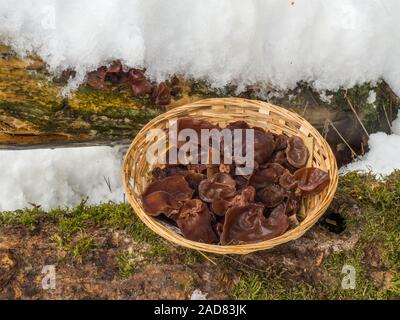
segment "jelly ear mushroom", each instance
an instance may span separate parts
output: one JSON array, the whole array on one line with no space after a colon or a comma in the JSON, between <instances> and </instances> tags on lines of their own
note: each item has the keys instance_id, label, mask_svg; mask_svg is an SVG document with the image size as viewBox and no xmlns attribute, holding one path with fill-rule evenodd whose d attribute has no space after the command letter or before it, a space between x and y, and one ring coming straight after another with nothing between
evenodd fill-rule
<instances>
[{"instance_id":1,"label":"jelly ear mushroom","mask_svg":"<svg viewBox=\"0 0 400 320\"><path fill-rule=\"evenodd\" d=\"M274 238L284 233L287 229L289 225L288 218L285 212L285 206L282 204L277 207L273 210L267 219L264 215L264 206L257 204L250 204L242 207L234 207L228 210L226 214L223 229L220 240L222 245L252 243L263 241Z\"/></svg>"},{"instance_id":2,"label":"jelly ear mushroom","mask_svg":"<svg viewBox=\"0 0 400 320\"><path fill-rule=\"evenodd\" d=\"M287 190L293 190L297 188L297 181L293 175L288 171L284 173L279 177L279 182L280 186Z\"/></svg>"},{"instance_id":3,"label":"jelly ear mushroom","mask_svg":"<svg viewBox=\"0 0 400 320\"><path fill-rule=\"evenodd\" d=\"M235 193L235 187L236 183L234 179L230 175L222 173L215 173L211 178L204 180L200 182L198 190L200 199L206 202L210 203L215 199L221 199L228 198L232 197Z\"/></svg>"},{"instance_id":4,"label":"jelly ear mushroom","mask_svg":"<svg viewBox=\"0 0 400 320\"><path fill-rule=\"evenodd\" d=\"M211 210L215 215L220 216L224 216L226 212L230 206L230 202L229 200L221 199L215 199L211 204Z\"/></svg>"},{"instance_id":5,"label":"jelly ear mushroom","mask_svg":"<svg viewBox=\"0 0 400 320\"><path fill-rule=\"evenodd\" d=\"M265 187L257 192L257 196L260 201L268 208L273 208L282 203L285 198L285 193L282 187L276 184L270 184Z\"/></svg>"},{"instance_id":6,"label":"jelly ear mushroom","mask_svg":"<svg viewBox=\"0 0 400 320\"><path fill-rule=\"evenodd\" d=\"M290 171L291 172L297 171L295 170L297 169L290 165L287 159L286 153L284 150L280 150L275 152L274 153L271 160L272 163L276 163L279 164Z\"/></svg>"},{"instance_id":7,"label":"jelly ear mushroom","mask_svg":"<svg viewBox=\"0 0 400 320\"><path fill-rule=\"evenodd\" d=\"M188 170L193 172L198 173L204 174L207 169L207 165L205 164L188 164L187 166Z\"/></svg>"},{"instance_id":8,"label":"jelly ear mushroom","mask_svg":"<svg viewBox=\"0 0 400 320\"><path fill-rule=\"evenodd\" d=\"M270 160L275 148L275 143L273 134L264 131L260 129L254 129L254 161L255 161L259 164L263 164Z\"/></svg>"},{"instance_id":9,"label":"jelly ear mushroom","mask_svg":"<svg viewBox=\"0 0 400 320\"><path fill-rule=\"evenodd\" d=\"M101 67L96 70L88 73L87 78L87 84L92 87L96 89L103 90L107 88L107 86L105 82L105 80L107 73L107 68L105 67Z\"/></svg>"},{"instance_id":10,"label":"jelly ear mushroom","mask_svg":"<svg viewBox=\"0 0 400 320\"><path fill-rule=\"evenodd\" d=\"M244 188L248 185L249 178L250 178L249 176L237 175L234 178L236 183L236 187L239 191L240 190Z\"/></svg>"},{"instance_id":11,"label":"jelly ear mushroom","mask_svg":"<svg viewBox=\"0 0 400 320\"><path fill-rule=\"evenodd\" d=\"M273 231L272 238L282 235L288 228L289 226L289 221L288 217L286 213L286 208L285 204L282 203L272 210L272 211L267 219L269 227Z\"/></svg>"},{"instance_id":12,"label":"jelly ear mushroom","mask_svg":"<svg viewBox=\"0 0 400 320\"><path fill-rule=\"evenodd\" d=\"M206 204L198 199L193 199L186 202L180 209L178 218L175 220L178 226L182 232L185 238L194 241L205 243L214 243L218 241L217 236L213 230L211 223L212 217Z\"/></svg>"},{"instance_id":13,"label":"jelly ear mushroom","mask_svg":"<svg viewBox=\"0 0 400 320\"><path fill-rule=\"evenodd\" d=\"M251 186L247 186L240 191L240 193L233 198L232 204L236 206L243 206L250 203L251 202L253 202L255 198L256 190Z\"/></svg>"},{"instance_id":14,"label":"jelly ear mushroom","mask_svg":"<svg viewBox=\"0 0 400 320\"><path fill-rule=\"evenodd\" d=\"M154 102L156 105L161 105L159 106L167 105L171 102L171 98L170 89L164 82L160 82L155 88L153 92L153 96Z\"/></svg>"},{"instance_id":15,"label":"jelly ear mushroom","mask_svg":"<svg viewBox=\"0 0 400 320\"><path fill-rule=\"evenodd\" d=\"M210 129L208 130L220 128L218 126L211 123L205 120L197 119L195 119L191 117L183 117L178 120L177 124L177 128L178 132L185 129L191 129L195 130L198 134L201 134L201 129Z\"/></svg>"},{"instance_id":16,"label":"jelly ear mushroom","mask_svg":"<svg viewBox=\"0 0 400 320\"><path fill-rule=\"evenodd\" d=\"M278 163L269 163L264 166L266 169L270 169L274 171L279 176L289 171L285 168L285 167Z\"/></svg>"},{"instance_id":17,"label":"jelly ear mushroom","mask_svg":"<svg viewBox=\"0 0 400 320\"><path fill-rule=\"evenodd\" d=\"M120 82L120 74L123 73L123 68L120 60L116 60L112 62L112 63L107 69L107 73L105 79L106 81L110 81L111 83L115 84Z\"/></svg>"},{"instance_id":18,"label":"jelly ear mushroom","mask_svg":"<svg viewBox=\"0 0 400 320\"><path fill-rule=\"evenodd\" d=\"M186 176L188 172L187 168L183 165L177 164L167 164L163 170L165 171L167 177L168 176L173 176L175 175Z\"/></svg>"},{"instance_id":19,"label":"jelly ear mushroom","mask_svg":"<svg viewBox=\"0 0 400 320\"><path fill-rule=\"evenodd\" d=\"M137 97L142 95L146 93L150 93L152 89L152 87L150 83L145 77L144 73L140 70L136 69L130 69L129 72L129 77L131 84L131 89L134 96Z\"/></svg>"},{"instance_id":20,"label":"jelly ear mushroom","mask_svg":"<svg viewBox=\"0 0 400 320\"><path fill-rule=\"evenodd\" d=\"M329 174L327 172L315 167L308 168L303 168L296 171L293 176L297 183L298 188L305 194L316 194L320 192L329 184L330 180Z\"/></svg>"},{"instance_id":21,"label":"jelly ear mushroom","mask_svg":"<svg viewBox=\"0 0 400 320\"><path fill-rule=\"evenodd\" d=\"M261 189L271 184L274 184L279 178L279 177L276 171L270 168L269 168L254 172L251 176L248 183L256 189Z\"/></svg>"},{"instance_id":22,"label":"jelly ear mushroom","mask_svg":"<svg viewBox=\"0 0 400 320\"><path fill-rule=\"evenodd\" d=\"M246 143L249 139L248 130L252 130L253 134L254 157L254 161L261 165L269 161L274 151L275 147L275 143L273 133L267 132L260 128L250 128L247 124L242 121L237 121L227 126L228 129L231 129L234 135L234 129L240 129L244 130L241 135L242 139L242 154L245 155L247 150L247 145ZM233 136L233 142L235 137Z\"/></svg>"},{"instance_id":23,"label":"jelly ear mushroom","mask_svg":"<svg viewBox=\"0 0 400 320\"><path fill-rule=\"evenodd\" d=\"M198 195L199 184L204 180L206 179L206 175L193 171L188 171L186 175L185 174L185 179L188 183L191 189L192 188L194 191L194 195Z\"/></svg>"},{"instance_id":24,"label":"jelly ear mushroom","mask_svg":"<svg viewBox=\"0 0 400 320\"><path fill-rule=\"evenodd\" d=\"M258 189L266 187L268 185L278 182L280 176L288 171L288 170L281 165L277 163L269 163L265 165L264 165L262 170L257 171L253 173L250 177L249 181L249 185L251 185Z\"/></svg>"},{"instance_id":25,"label":"jelly ear mushroom","mask_svg":"<svg viewBox=\"0 0 400 320\"><path fill-rule=\"evenodd\" d=\"M233 188L235 187L236 183L234 179L228 174L224 173L216 173L210 180L215 183L219 183L227 185Z\"/></svg>"},{"instance_id":26,"label":"jelly ear mushroom","mask_svg":"<svg viewBox=\"0 0 400 320\"><path fill-rule=\"evenodd\" d=\"M178 201L175 197L168 193L163 191L157 191L142 197L143 208L148 215L153 216L157 216L163 213L168 217L173 218L178 213L181 206L182 206L182 202Z\"/></svg>"},{"instance_id":27,"label":"jelly ear mushroom","mask_svg":"<svg viewBox=\"0 0 400 320\"><path fill-rule=\"evenodd\" d=\"M215 227L217 233L219 237L220 237L223 231L223 222L218 222Z\"/></svg>"},{"instance_id":28,"label":"jelly ear mushroom","mask_svg":"<svg viewBox=\"0 0 400 320\"><path fill-rule=\"evenodd\" d=\"M282 134L275 137L275 151L285 150L287 148L288 142L289 137L285 135Z\"/></svg>"},{"instance_id":29,"label":"jelly ear mushroom","mask_svg":"<svg viewBox=\"0 0 400 320\"><path fill-rule=\"evenodd\" d=\"M296 194L295 191L287 191L285 195L285 203L284 201L285 207L285 211L288 216L291 216L296 214L300 208L300 200Z\"/></svg>"},{"instance_id":30,"label":"jelly ear mushroom","mask_svg":"<svg viewBox=\"0 0 400 320\"><path fill-rule=\"evenodd\" d=\"M158 191L163 191L171 194L180 201L185 201L191 198L193 191L189 186L183 176L179 175L173 175L163 179L155 181L148 186L143 194L146 195Z\"/></svg>"},{"instance_id":31,"label":"jelly ear mushroom","mask_svg":"<svg viewBox=\"0 0 400 320\"><path fill-rule=\"evenodd\" d=\"M247 122L240 120L238 121L237 121L230 123L226 126L226 128L231 130L238 129L248 129L250 128Z\"/></svg>"},{"instance_id":32,"label":"jelly ear mushroom","mask_svg":"<svg viewBox=\"0 0 400 320\"><path fill-rule=\"evenodd\" d=\"M190 200L193 194L193 189L190 188L183 176L176 175L168 177L162 179L156 180L149 185L147 187L142 195L142 201L145 212L152 216L157 216L162 213L169 217L177 212L174 212L181 207L185 201Z\"/></svg>"},{"instance_id":33,"label":"jelly ear mushroom","mask_svg":"<svg viewBox=\"0 0 400 320\"><path fill-rule=\"evenodd\" d=\"M303 141L300 137L296 136L291 136L288 140L286 151L287 160L289 164L296 168L301 168L305 166L307 162L309 156L309 152Z\"/></svg>"},{"instance_id":34,"label":"jelly ear mushroom","mask_svg":"<svg viewBox=\"0 0 400 320\"><path fill-rule=\"evenodd\" d=\"M211 204L211 210L218 216L224 216L227 210L232 207L239 206L243 206L249 204L254 201L255 196L256 192L253 186L247 186L230 199L215 199Z\"/></svg>"},{"instance_id":35,"label":"jelly ear mushroom","mask_svg":"<svg viewBox=\"0 0 400 320\"><path fill-rule=\"evenodd\" d=\"M120 60L116 60L111 63L112 64L108 67L107 71L108 73L117 74L123 71L123 68Z\"/></svg>"}]
</instances>

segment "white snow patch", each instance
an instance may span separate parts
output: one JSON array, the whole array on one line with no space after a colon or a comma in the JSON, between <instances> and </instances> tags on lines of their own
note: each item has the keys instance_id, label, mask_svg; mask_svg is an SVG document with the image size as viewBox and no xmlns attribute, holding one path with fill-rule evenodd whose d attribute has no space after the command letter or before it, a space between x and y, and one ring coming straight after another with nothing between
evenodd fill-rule
<instances>
[{"instance_id":1,"label":"white snow patch","mask_svg":"<svg viewBox=\"0 0 400 320\"><path fill-rule=\"evenodd\" d=\"M62 148L55 149L15 150L11 151L5 150L0 150L0 166L2 173L0 181L0 211L20 209L26 207L30 207L29 203L33 203L46 210L54 207L76 206L84 197L89 197L88 202L90 204L112 201L117 202L123 202L123 190L121 176L121 164L122 156L117 147L102 147ZM109 181L110 189L105 181Z\"/></svg>"},{"instance_id":2,"label":"white snow patch","mask_svg":"<svg viewBox=\"0 0 400 320\"><path fill-rule=\"evenodd\" d=\"M369 93L367 100L367 103L371 104L375 104L376 98L376 92L374 90L370 90Z\"/></svg>"},{"instance_id":3,"label":"white snow patch","mask_svg":"<svg viewBox=\"0 0 400 320\"><path fill-rule=\"evenodd\" d=\"M20 54L35 50L47 62L53 71L74 67L78 72L75 85L83 80L86 72L119 57L128 67L145 66L153 80L161 80L173 73L183 74L189 77L208 79L214 86L220 87L230 82L237 82L241 88L248 83L265 82L279 89L294 88L299 80L311 82L317 90L335 90L341 86L350 87L362 83L384 79L400 96L400 1L394 0L377 1L339 0L335 1L317 0L312 1L306 0L286 1L282 0L171 0L167 1L159 0L0 0L0 39L6 40Z\"/></svg>"},{"instance_id":4,"label":"white snow patch","mask_svg":"<svg viewBox=\"0 0 400 320\"><path fill-rule=\"evenodd\" d=\"M400 169L400 135L394 134L389 135L383 132L380 132L370 135L369 146L371 150L358 160L348 165L341 170L344 173L350 171L371 171L379 175L388 175L396 169Z\"/></svg>"},{"instance_id":5,"label":"white snow patch","mask_svg":"<svg viewBox=\"0 0 400 320\"><path fill-rule=\"evenodd\" d=\"M333 96L334 95L331 95L327 94L325 90L321 90L323 91L319 92L319 96L322 101L326 103L331 103Z\"/></svg>"},{"instance_id":6,"label":"white snow patch","mask_svg":"<svg viewBox=\"0 0 400 320\"><path fill-rule=\"evenodd\" d=\"M400 169L400 113L392 124L392 134L389 135L382 132L375 133L370 135L369 144L370 151L355 161L342 168L340 172L344 173L357 170L362 171L371 171L376 174L384 176L389 174L396 169Z\"/></svg>"}]
</instances>

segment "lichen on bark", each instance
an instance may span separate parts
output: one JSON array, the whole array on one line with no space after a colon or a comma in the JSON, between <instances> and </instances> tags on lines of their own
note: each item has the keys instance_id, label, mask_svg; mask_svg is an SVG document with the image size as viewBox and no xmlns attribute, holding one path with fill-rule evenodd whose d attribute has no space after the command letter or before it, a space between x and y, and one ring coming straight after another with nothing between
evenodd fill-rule
<instances>
[{"instance_id":1,"label":"lichen on bark","mask_svg":"<svg viewBox=\"0 0 400 320\"><path fill-rule=\"evenodd\" d=\"M385 82L367 83L347 89L342 88L334 92L325 91L326 100L307 83L299 83L296 88L283 93L260 83L249 86L242 92L237 92L236 85L230 85L217 89L211 87L206 81L194 80L179 78L180 93L173 98L168 106L160 107L155 105L149 93L139 97L134 97L129 87L122 85L107 85L105 90L98 90L83 84L67 97L62 97L60 93L66 84L65 79L51 77L46 68L46 64L34 55L24 59L16 56L9 47L0 45L0 147L31 147L36 144L81 143L100 144L128 143L146 122L168 109L204 98L232 96L265 100L296 112L305 118L320 131L330 144L340 164L350 162L356 154L362 154L368 150L368 138L362 125L369 134L379 131L390 132L390 124L397 114L399 99ZM375 92L375 101L371 101L370 96L371 92Z\"/></svg>"}]
</instances>

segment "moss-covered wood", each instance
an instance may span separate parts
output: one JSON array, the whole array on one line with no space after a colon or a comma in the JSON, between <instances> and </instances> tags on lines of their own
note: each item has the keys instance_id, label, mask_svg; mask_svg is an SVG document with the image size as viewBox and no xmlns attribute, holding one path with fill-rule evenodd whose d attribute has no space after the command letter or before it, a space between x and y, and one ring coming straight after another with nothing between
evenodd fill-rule
<instances>
[{"instance_id":1,"label":"moss-covered wood","mask_svg":"<svg viewBox=\"0 0 400 320\"><path fill-rule=\"evenodd\" d=\"M17 57L8 47L0 46L0 144L15 146L52 143L79 142L105 143L129 141L140 128L144 124L163 110L151 105L149 97L138 99L133 98L129 91L118 88L113 91L104 91L96 90L84 85L68 98L62 98L61 91L66 83L59 79L52 79L46 70L45 64L35 57L23 60Z\"/></svg>"},{"instance_id":2,"label":"moss-covered wood","mask_svg":"<svg viewBox=\"0 0 400 320\"><path fill-rule=\"evenodd\" d=\"M67 98L63 98L60 93L66 84L65 80L55 79L47 72L45 63L33 55L27 59L21 59L8 47L0 45L0 148L31 148L37 145L51 146L71 144L99 144L128 143L139 129L149 120L164 111L164 107L160 108L154 105L149 95L136 99L126 86L111 86L109 90L104 91L93 89L86 85L82 85ZM264 99L297 112L311 122L326 138L332 147L340 163L351 161L354 153L361 154L366 151L368 138L360 123L371 133L381 130L389 133L391 121L396 117L399 100L386 83L381 82L376 84L365 84L346 90L342 89L336 92L325 92L329 99L323 99L306 84L300 83L298 87L282 95L277 95L275 90L255 85L247 88L240 96L248 98ZM206 97L237 96L236 86L227 86L222 89L213 89L205 82L199 81L181 80L180 84L182 93L174 98L167 109ZM375 101L371 101L370 96L373 91L376 95ZM266 97L268 90L271 94Z\"/></svg>"}]
</instances>

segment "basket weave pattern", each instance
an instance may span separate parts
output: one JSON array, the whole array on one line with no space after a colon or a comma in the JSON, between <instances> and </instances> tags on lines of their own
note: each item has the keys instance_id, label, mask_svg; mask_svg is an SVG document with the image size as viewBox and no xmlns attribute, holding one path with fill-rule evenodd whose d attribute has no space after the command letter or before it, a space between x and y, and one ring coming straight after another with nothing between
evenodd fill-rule
<instances>
[{"instance_id":1,"label":"basket weave pattern","mask_svg":"<svg viewBox=\"0 0 400 320\"><path fill-rule=\"evenodd\" d=\"M246 254L254 251L269 249L275 246L298 238L316 223L330 205L337 187L338 179L338 173L336 161L330 147L317 130L299 115L277 106L261 101L233 98L217 98L215 99L207 99L175 108L151 120L137 135L129 147L123 163L123 176L125 191L129 202L140 219L151 229L166 239L182 246L198 250L221 254ZM146 160L146 150L154 141L146 141L146 135L149 129L163 129L167 128L169 120L177 119L186 116L206 120L224 127L233 121L244 120L252 127L260 127L278 134L295 135L312 141L312 165L328 172L331 180L329 185L319 194L306 197L304 201L306 216L299 226L286 232L282 235L273 239L257 243L225 246L200 243L186 239L154 218L147 215L144 211L141 203L140 196L151 179L151 170L157 165L151 166Z\"/></svg>"}]
</instances>

